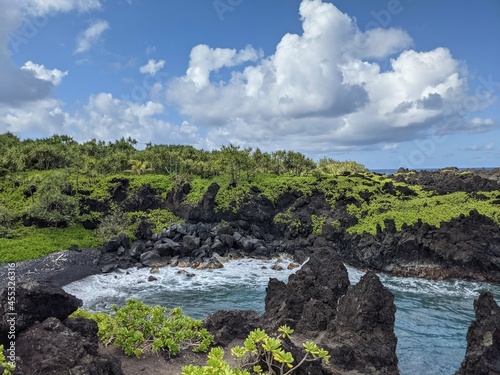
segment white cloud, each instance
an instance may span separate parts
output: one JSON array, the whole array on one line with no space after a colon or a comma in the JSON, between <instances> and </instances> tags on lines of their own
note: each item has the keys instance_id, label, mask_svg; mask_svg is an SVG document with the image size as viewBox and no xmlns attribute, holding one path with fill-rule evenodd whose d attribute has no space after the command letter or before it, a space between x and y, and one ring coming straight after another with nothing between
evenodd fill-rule
<instances>
[{"instance_id":1,"label":"white cloud","mask_svg":"<svg viewBox=\"0 0 500 375\"><path fill-rule=\"evenodd\" d=\"M108 22L104 20L94 20L88 28L79 35L77 39L77 46L74 54L86 52L92 48L99 40L103 32L109 29L110 27Z\"/></svg>"},{"instance_id":2,"label":"white cloud","mask_svg":"<svg viewBox=\"0 0 500 375\"><path fill-rule=\"evenodd\" d=\"M27 61L21 69L24 70L33 72L36 78L50 82L55 86L59 85L64 77L68 75L67 71L63 72L57 69L50 70L45 68L44 65L40 65L36 64L31 61Z\"/></svg>"},{"instance_id":3,"label":"white cloud","mask_svg":"<svg viewBox=\"0 0 500 375\"><path fill-rule=\"evenodd\" d=\"M397 143L393 143L389 144L385 144L382 149L382 150L386 151L390 151L397 150L399 148L399 144Z\"/></svg>"},{"instance_id":4,"label":"white cloud","mask_svg":"<svg viewBox=\"0 0 500 375\"><path fill-rule=\"evenodd\" d=\"M198 89L208 86L210 73L224 67L231 67L250 61L255 61L261 56L261 52L256 51L252 47L248 46L244 50L236 51L235 49L221 48L212 49L206 45L197 45L192 50L190 56L190 65L186 72L185 83L194 83Z\"/></svg>"},{"instance_id":5,"label":"white cloud","mask_svg":"<svg viewBox=\"0 0 500 375\"><path fill-rule=\"evenodd\" d=\"M198 129L195 125L185 122L180 125L173 124L161 118L166 108L161 103L150 101L142 104L115 98L109 93L100 93L89 97L88 102L77 112L71 114L63 110L63 103L53 99L41 100L24 107L16 108L0 107L0 133L8 131L18 134L22 133L35 134L39 137L49 136L53 134L66 134L78 141L85 141L92 138L108 141L113 141L121 137L131 137L142 143L150 142L155 143L190 144L203 148L207 148L206 142L200 137Z\"/></svg>"},{"instance_id":6,"label":"white cloud","mask_svg":"<svg viewBox=\"0 0 500 375\"><path fill-rule=\"evenodd\" d=\"M476 144L470 146L465 149L467 151L490 151L495 149L495 143L493 142L489 143L480 145Z\"/></svg>"},{"instance_id":7,"label":"white cloud","mask_svg":"<svg viewBox=\"0 0 500 375\"><path fill-rule=\"evenodd\" d=\"M18 4L30 14L36 16L40 16L47 15L51 13L62 12L68 12L74 10L85 12L92 10L100 9L102 5L100 0L17 0Z\"/></svg>"},{"instance_id":8,"label":"white cloud","mask_svg":"<svg viewBox=\"0 0 500 375\"><path fill-rule=\"evenodd\" d=\"M277 46L274 55L263 56L248 46L246 52L199 45L192 48L189 65L185 75L172 81L167 89L168 100L193 122L210 126L207 138L218 146L231 140L240 144L267 144L269 148L294 148L304 151L327 152L332 150L366 146L381 143L396 143L434 132L443 131L454 117L460 118L463 124L467 95L467 72L459 61L455 60L448 49L442 48L421 52L410 49L413 41L405 31L398 29L372 29L363 33L357 26L355 20L338 10L333 4L315 0L303 0L300 6L303 34L285 34ZM214 74L222 68L226 68L224 74Z\"/></svg>"},{"instance_id":9,"label":"white cloud","mask_svg":"<svg viewBox=\"0 0 500 375\"><path fill-rule=\"evenodd\" d=\"M48 136L55 133L62 133L59 125L63 123L64 117L60 108L61 103L54 99L42 99L29 103L29 106L19 106L15 107L0 106L0 132L25 133L42 133L41 136Z\"/></svg>"},{"instance_id":10,"label":"white cloud","mask_svg":"<svg viewBox=\"0 0 500 375\"><path fill-rule=\"evenodd\" d=\"M144 65L139 68L140 73L144 74L148 74L154 76L159 70L163 68L166 62L165 60L159 60L157 61L153 59L150 59L147 64Z\"/></svg>"}]
</instances>

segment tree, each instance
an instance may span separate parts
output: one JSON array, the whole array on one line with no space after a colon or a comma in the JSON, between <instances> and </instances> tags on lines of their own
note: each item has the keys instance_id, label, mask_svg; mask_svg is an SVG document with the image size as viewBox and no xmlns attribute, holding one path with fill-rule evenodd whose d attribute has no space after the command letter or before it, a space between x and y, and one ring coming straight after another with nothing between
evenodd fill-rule
<instances>
[{"instance_id":1,"label":"tree","mask_svg":"<svg viewBox=\"0 0 500 375\"><path fill-rule=\"evenodd\" d=\"M150 162L146 161L136 160L133 159L129 161L129 162L131 166L131 169L124 171L127 172L132 173L137 175L141 175L152 170Z\"/></svg>"},{"instance_id":2,"label":"tree","mask_svg":"<svg viewBox=\"0 0 500 375\"><path fill-rule=\"evenodd\" d=\"M219 158L219 163L220 167L225 173L229 173L231 177L232 183L238 183L241 177L242 172L246 171L248 176L249 169L251 165L251 161L250 154L252 150L251 148L240 149L240 146L236 146L231 144L228 146L222 146L220 151Z\"/></svg>"},{"instance_id":3,"label":"tree","mask_svg":"<svg viewBox=\"0 0 500 375\"><path fill-rule=\"evenodd\" d=\"M55 172L45 178L39 187L36 193L36 198L33 204L28 209L28 216L37 221L41 224L58 227L62 226L66 226L74 222L78 216L79 212L79 204L77 199L68 194L71 190L71 186L67 180L67 175L61 172Z\"/></svg>"}]
</instances>

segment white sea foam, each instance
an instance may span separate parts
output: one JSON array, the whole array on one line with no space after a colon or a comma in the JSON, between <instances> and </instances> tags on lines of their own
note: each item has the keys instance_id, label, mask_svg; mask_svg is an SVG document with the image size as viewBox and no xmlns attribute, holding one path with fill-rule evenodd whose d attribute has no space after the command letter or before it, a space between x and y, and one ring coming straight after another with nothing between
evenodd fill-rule
<instances>
[{"instance_id":1,"label":"white sea foam","mask_svg":"<svg viewBox=\"0 0 500 375\"><path fill-rule=\"evenodd\" d=\"M288 258L282 257L270 260L248 259L229 260L225 263L223 268L212 270L201 270L168 266L160 268L158 273L151 274L149 268L122 270L112 273L93 275L65 286L63 289L83 300L83 308L93 311L108 311L112 305L123 305L127 299L133 298L149 303L153 303L171 307L179 305L189 312L196 316L202 316L214 310L225 308L239 309L244 308L262 310L265 290L270 278L275 278L286 282L289 276L297 270L287 270L288 265L293 262ZM279 271L270 268L277 263L284 269ZM154 276L157 280L148 282L149 276Z\"/></svg>"}]
</instances>

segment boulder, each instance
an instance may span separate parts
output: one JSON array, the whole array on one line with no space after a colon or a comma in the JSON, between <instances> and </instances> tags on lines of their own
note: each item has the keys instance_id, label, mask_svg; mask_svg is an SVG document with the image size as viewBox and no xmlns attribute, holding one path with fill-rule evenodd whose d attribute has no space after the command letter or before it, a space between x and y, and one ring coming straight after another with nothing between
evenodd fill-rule
<instances>
[{"instance_id":1,"label":"boulder","mask_svg":"<svg viewBox=\"0 0 500 375\"><path fill-rule=\"evenodd\" d=\"M104 249L109 252L113 252L118 250L121 245L122 247L122 242L120 238L116 237L112 238L103 245Z\"/></svg>"},{"instance_id":2,"label":"boulder","mask_svg":"<svg viewBox=\"0 0 500 375\"><path fill-rule=\"evenodd\" d=\"M43 374L71 375L75 374L88 375L123 375L120 363L113 357L100 355L97 350L98 346L96 336L98 326L95 322L83 319L78 322L74 320L65 325L58 318L50 317L41 322L34 325L20 334L16 341L16 355L20 358L16 363L17 367L16 374L22 375Z\"/></svg>"},{"instance_id":3,"label":"boulder","mask_svg":"<svg viewBox=\"0 0 500 375\"><path fill-rule=\"evenodd\" d=\"M140 255L140 261L143 265L147 266L151 266L157 263L161 258L160 254L159 254L158 250L150 250Z\"/></svg>"},{"instance_id":4,"label":"boulder","mask_svg":"<svg viewBox=\"0 0 500 375\"><path fill-rule=\"evenodd\" d=\"M399 374L396 350L397 339L394 333L394 327L396 307L394 303L394 296L384 287L375 273L369 272L361 278L357 285L349 287L346 293L338 302L337 312L334 320L330 323L324 336L320 343L329 350L331 357L331 364L341 371L356 371L363 374L374 374L395 375Z\"/></svg>"},{"instance_id":5,"label":"boulder","mask_svg":"<svg viewBox=\"0 0 500 375\"><path fill-rule=\"evenodd\" d=\"M10 313L16 313L15 321L17 333L21 332L31 326L36 322L40 322L50 317L54 317L60 320L64 320L81 306L83 301L67 293L62 289L51 283L45 282L25 282L16 285L16 303L12 305L8 303L8 289L4 289L1 295L0 308L0 315L4 317L8 317ZM2 319L0 323L0 331L2 340L6 339L10 326L6 319Z\"/></svg>"},{"instance_id":6,"label":"boulder","mask_svg":"<svg viewBox=\"0 0 500 375\"><path fill-rule=\"evenodd\" d=\"M162 238L161 241L156 242L154 246L154 250L158 251L159 255L162 256L172 256L179 255L180 250L182 247L182 245L168 238Z\"/></svg>"},{"instance_id":7,"label":"boulder","mask_svg":"<svg viewBox=\"0 0 500 375\"><path fill-rule=\"evenodd\" d=\"M471 324L467 333L467 345L465 357L459 370L455 375L481 375L500 374L500 308L494 299L491 293L484 291L474 303L475 313L475 319Z\"/></svg>"},{"instance_id":8,"label":"boulder","mask_svg":"<svg viewBox=\"0 0 500 375\"><path fill-rule=\"evenodd\" d=\"M200 246L200 238L192 235L187 235L185 236L184 236L182 241L182 245L186 251L190 253L191 252L199 248Z\"/></svg>"},{"instance_id":9,"label":"boulder","mask_svg":"<svg viewBox=\"0 0 500 375\"><path fill-rule=\"evenodd\" d=\"M146 247L143 241L136 241L132 243L128 252L129 256L135 258L139 258L141 254L145 251Z\"/></svg>"},{"instance_id":10,"label":"boulder","mask_svg":"<svg viewBox=\"0 0 500 375\"><path fill-rule=\"evenodd\" d=\"M259 327L259 315L254 311L227 311L221 310L213 313L204 320L203 326L214 335L214 345L226 346L236 339L245 339L251 331Z\"/></svg>"}]
</instances>

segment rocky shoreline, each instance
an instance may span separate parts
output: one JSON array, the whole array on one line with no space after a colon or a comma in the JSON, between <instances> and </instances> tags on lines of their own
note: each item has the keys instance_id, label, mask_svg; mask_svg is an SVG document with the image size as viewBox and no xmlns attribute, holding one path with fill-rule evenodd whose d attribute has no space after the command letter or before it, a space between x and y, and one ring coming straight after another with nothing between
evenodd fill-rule
<instances>
[{"instance_id":1,"label":"rocky shoreline","mask_svg":"<svg viewBox=\"0 0 500 375\"><path fill-rule=\"evenodd\" d=\"M133 243L124 235L111 239L99 248L67 250L36 259L15 264L16 276L20 282L18 298L22 324L18 326L21 369L16 374L31 374L36 363L42 360L33 351L33 342L49 349L42 355L60 358L60 362L46 365L64 375L77 368L80 374L124 374L118 359L99 352L95 327L87 321L73 320L67 317L81 302L63 292L60 287L90 275L135 267L155 268L169 265L205 269L222 267L223 258L247 257L268 258L286 253L298 263L311 259L285 284L271 278L267 291L265 313L261 316L248 312L218 312L204 321L221 345L229 345L232 340L245 337L249 330L258 326L270 329L285 323L293 327L301 337L313 339L328 348L333 360L326 368L315 364L303 370L306 374L398 374L394 325L395 308L392 295L383 287L375 273L369 271L356 286L350 286L344 264L370 271L434 279L461 278L500 283L500 227L491 219L474 211L436 227L420 222L397 230L393 221L386 221L376 234L350 234L344 229L355 220L346 209L352 198L340 196L335 206L330 208L323 193L317 191L308 196L294 190L285 193L274 203L254 189L241 205L233 210L223 211L216 209L217 183L208 188L199 204L190 204L186 198L191 188L187 183L168 193L163 203L155 194L154 189L144 188L135 196L127 199L141 209L161 205L185 220L185 224L176 224L154 234L146 221L142 222ZM500 373L500 310L490 294L485 293L475 303L476 317L467 336L467 354L457 375ZM456 191L500 191L499 170L474 173L413 172L402 170L391 178L445 194ZM309 224L294 228L273 221L274 216L286 210L292 213L292 219L307 223L313 215L325 215L341 224L337 226L326 223L319 234L313 233ZM0 283L5 286L10 265L4 263L0 268ZM5 290L2 295L0 310L7 311ZM389 195L395 187L387 183L384 188ZM0 326L3 338L7 328L5 324ZM67 338L58 344L60 334ZM41 304L46 307L40 311L35 307ZM69 345L75 352L64 352ZM77 358L71 362L64 362L65 358ZM294 343L290 343L290 351L294 351Z\"/></svg>"},{"instance_id":2,"label":"rocky shoreline","mask_svg":"<svg viewBox=\"0 0 500 375\"><path fill-rule=\"evenodd\" d=\"M347 269L331 247L320 247L311 257L286 283L271 278L266 291L265 311L262 315L249 311L217 311L206 318L203 325L215 336L215 344L230 348L234 342L245 338L250 331L258 327L273 331L280 325L286 324L295 329L296 337L295 341L285 340L284 347L298 358L300 342L313 340L328 350L331 360L325 365L313 361L299 368L295 374L341 375L368 374L399 375L396 351L397 339L394 333L395 312L394 297L382 284L375 273L369 272L355 285L350 285ZM50 282L30 281L17 284L16 325L16 375L49 374L126 375L139 372L145 375L161 374L178 374L181 366L194 362L202 364L204 357L191 357L186 353L168 360L160 360L152 357L133 361L118 352L105 349L98 344L96 322L68 316L83 303ZM467 351L458 375L496 374L500 369L500 309L490 293L481 294L474 304L476 319L472 322L467 335ZM1 344L8 346L9 323L3 320L0 326ZM0 312L4 316L9 312L7 289L0 295ZM152 361L156 364L152 367L147 364Z\"/></svg>"}]
</instances>

